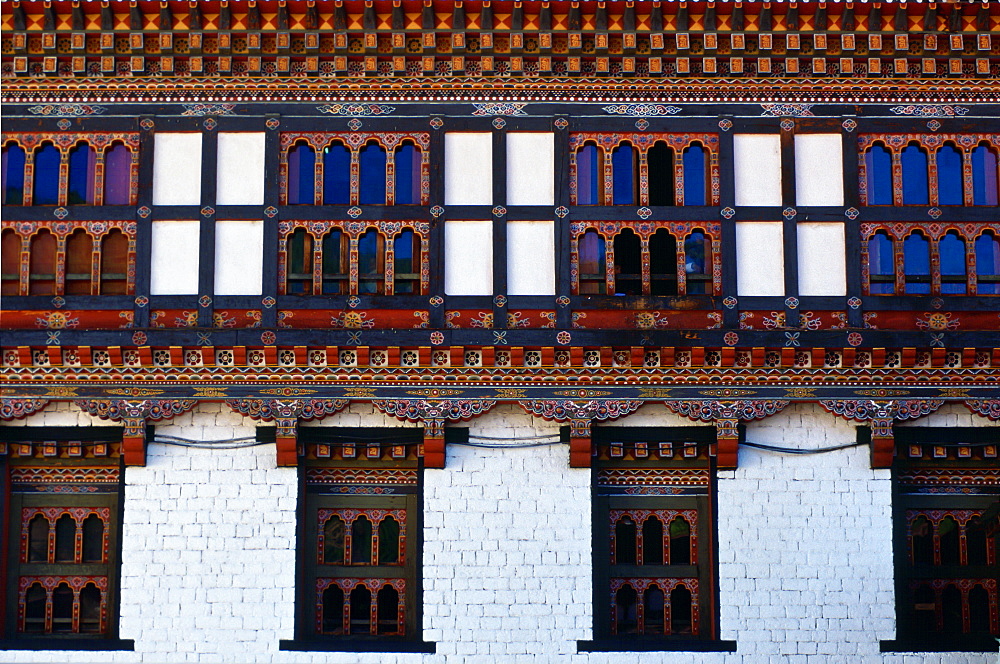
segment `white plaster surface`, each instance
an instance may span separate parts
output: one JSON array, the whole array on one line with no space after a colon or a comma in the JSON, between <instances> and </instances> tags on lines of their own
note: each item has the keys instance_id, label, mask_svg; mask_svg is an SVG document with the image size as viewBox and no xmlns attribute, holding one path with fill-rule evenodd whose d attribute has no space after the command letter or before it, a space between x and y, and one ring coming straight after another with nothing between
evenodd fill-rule
<instances>
[{"instance_id":1,"label":"white plaster surface","mask_svg":"<svg viewBox=\"0 0 1000 664\"><path fill-rule=\"evenodd\" d=\"M260 205L264 204L265 156L265 134L261 132L220 132L218 136L217 181L216 199L218 205Z\"/></svg>"},{"instance_id":2,"label":"white plaster surface","mask_svg":"<svg viewBox=\"0 0 1000 664\"><path fill-rule=\"evenodd\" d=\"M221 295L260 295L262 291L263 237L264 222L259 220L251 221L227 221L216 221L215 250L215 293Z\"/></svg>"},{"instance_id":3,"label":"white plaster surface","mask_svg":"<svg viewBox=\"0 0 1000 664\"><path fill-rule=\"evenodd\" d=\"M843 159L842 139L840 134L797 134L794 140L795 156L796 206L842 206L844 202Z\"/></svg>"},{"instance_id":4,"label":"white plaster surface","mask_svg":"<svg viewBox=\"0 0 1000 664\"><path fill-rule=\"evenodd\" d=\"M2 651L2 662L139 662L397 664L489 664L510 662L572 664L995 664L996 653L879 653L879 640L895 638L890 471L869 469L869 451L863 446L820 455L792 456L741 448L739 469L718 472L718 551L721 638L738 641L737 653L577 653L577 640L592 639L591 472L569 468L566 445L501 450L449 445L446 469L424 472L423 639L438 644L435 655L281 652L278 640L294 638L296 469L275 467L273 444L238 450L199 450L151 443L146 467L125 469L120 638L135 640L135 652ZM747 441L799 448L817 448L856 441L855 426L811 404L797 404L772 417L747 426ZM257 423L233 413L223 404L205 404L156 427L159 433L201 441L253 436ZM465 424L473 435L520 440L558 433L558 425L527 416L517 405L504 404ZM11 426L76 426L113 425L82 412L70 402L59 402ZM371 404L354 402L344 411L308 426L408 426L378 412ZM955 403L906 426L986 426L992 424ZM692 424L657 404L607 426L686 426Z\"/></svg>"},{"instance_id":5,"label":"white plaster surface","mask_svg":"<svg viewBox=\"0 0 1000 664\"><path fill-rule=\"evenodd\" d=\"M445 221L445 293L451 295L493 295L492 220L478 221Z\"/></svg>"},{"instance_id":6,"label":"white plaster surface","mask_svg":"<svg viewBox=\"0 0 1000 664\"><path fill-rule=\"evenodd\" d=\"M155 295L181 295L198 293L199 247L200 221L152 221L150 294Z\"/></svg>"},{"instance_id":7,"label":"white plaster surface","mask_svg":"<svg viewBox=\"0 0 1000 664\"><path fill-rule=\"evenodd\" d=\"M507 134L507 205L554 205L554 133L512 132Z\"/></svg>"},{"instance_id":8,"label":"white plaster surface","mask_svg":"<svg viewBox=\"0 0 1000 664\"><path fill-rule=\"evenodd\" d=\"M153 192L153 205L199 205L201 201L201 179L202 137L201 132L157 132L154 137Z\"/></svg>"},{"instance_id":9,"label":"white plaster surface","mask_svg":"<svg viewBox=\"0 0 1000 664\"><path fill-rule=\"evenodd\" d=\"M555 295L555 256L554 221L508 221L507 226L507 277L508 293L514 295Z\"/></svg>"},{"instance_id":10,"label":"white plaster surface","mask_svg":"<svg viewBox=\"0 0 1000 664\"><path fill-rule=\"evenodd\" d=\"M843 223L827 223L801 222L797 225L797 241L799 293L804 296L846 296L846 260L845 231Z\"/></svg>"},{"instance_id":11,"label":"white plaster surface","mask_svg":"<svg viewBox=\"0 0 1000 664\"><path fill-rule=\"evenodd\" d=\"M740 296L784 296L784 276L783 231L781 222L736 222L737 255L737 288Z\"/></svg>"},{"instance_id":12,"label":"white plaster surface","mask_svg":"<svg viewBox=\"0 0 1000 664\"><path fill-rule=\"evenodd\" d=\"M739 206L778 206L782 204L781 192L782 174L780 148L780 137L776 134L735 134L734 141L735 202Z\"/></svg>"},{"instance_id":13,"label":"white plaster surface","mask_svg":"<svg viewBox=\"0 0 1000 664\"><path fill-rule=\"evenodd\" d=\"M492 157L492 132L448 132L445 136L445 205L488 205L492 203L492 180L493 176Z\"/></svg>"}]
</instances>

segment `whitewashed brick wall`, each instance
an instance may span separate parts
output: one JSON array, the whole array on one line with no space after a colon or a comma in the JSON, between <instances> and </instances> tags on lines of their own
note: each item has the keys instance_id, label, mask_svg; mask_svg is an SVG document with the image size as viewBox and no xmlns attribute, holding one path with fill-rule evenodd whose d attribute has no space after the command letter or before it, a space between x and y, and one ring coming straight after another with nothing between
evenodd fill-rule
<instances>
[{"instance_id":1,"label":"whitewashed brick wall","mask_svg":"<svg viewBox=\"0 0 1000 664\"><path fill-rule=\"evenodd\" d=\"M589 664L756 664L768 661L795 664L994 664L996 654L880 654L877 642L895 637L889 471L869 469L869 451L862 447L816 456L781 456L742 447L739 470L719 473L718 491L721 637L738 641L738 653L576 653L576 640L592 638L592 607L590 470L568 468L568 452L563 445L502 450L450 446L447 469L424 472L424 640L437 642L437 655L279 652L278 640L293 638L296 488L296 470L275 467L273 445L224 452L151 444L146 468L126 469L120 636L137 642L134 653L2 651L2 662L316 662L378 664L523 662ZM854 426L811 405L796 405L769 419L748 425L748 441L806 448L854 442ZM156 431L201 441L253 435L256 424L219 404L205 404ZM526 415L516 406L504 405L466 424L474 435L520 438L556 433L557 426ZM43 412L16 423L25 426L109 426L68 404L53 404ZM352 404L346 411L309 426L407 426L365 404ZM610 426L686 426L691 423L658 406L647 406ZM989 423L956 404L912 424L916 426L985 426Z\"/></svg>"}]
</instances>

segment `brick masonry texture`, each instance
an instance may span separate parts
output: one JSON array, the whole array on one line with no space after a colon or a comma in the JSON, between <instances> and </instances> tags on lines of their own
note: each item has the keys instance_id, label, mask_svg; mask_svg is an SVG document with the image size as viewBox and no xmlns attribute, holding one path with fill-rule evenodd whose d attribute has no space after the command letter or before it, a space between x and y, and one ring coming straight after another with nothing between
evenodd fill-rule
<instances>
[{"instance_id":1,"label":"brick masonry texture","mask_svg":"<svg viewBox=\"0 0 1000 664\"><path fill-rule=\"evenodd\" d=\"M569 468L565 445L500 450L451 445L445 470L427 470L424 477L423 638L437 643L437 655L279 652L277 641L294 637L296 469L276 468L272 444L237 450L206 450L150 444L147 468L127 468L125 489L120 637L135 640L135 652L1 652L2 662L315 662L376 664L479 664L502 662L597 664L777 664L994 664L996 654L879 654L878 641L895 638L890 471L869 469L869 451L862 447L814 456L783 456L741 448L739 470L718 473L718 532L721 638L738 641L738 653L576 653L576 640L592 638L591 509L590 470ZM796 405L769 419L747 425L751 442L810 448L854 442L855 426L810 405ZM206 404L157 428L157 432L202 441L254 435L255 423L219 404ZM475 435L520 438L558 433L558 426L526 415L518 407L504 405L466 424ZM407 426L365 404L354 405L312 426ZM108 425L66 404L55 404L15 426ZM687 426L692 424L659 406L648 406L609 426ZM915 422L913 426L985 426L989 423L956 404Z\"/></svg>"}]
</instances>

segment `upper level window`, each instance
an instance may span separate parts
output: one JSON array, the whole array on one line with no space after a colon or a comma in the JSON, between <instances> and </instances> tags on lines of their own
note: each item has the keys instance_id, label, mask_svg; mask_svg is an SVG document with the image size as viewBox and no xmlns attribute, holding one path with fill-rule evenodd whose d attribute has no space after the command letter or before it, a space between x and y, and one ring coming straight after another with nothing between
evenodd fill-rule
<instances>
[{"instance_id":1,"label":"upper level window","mask_svg":"<svg viewBox=\"0 0 1000 664\"><path fill-rule=\"evenodd\" d=\"M720 225L716 222L699 223L687 222L646 222L639 224L624 222L581 222L571 223L571 271L575 295L655 295L666 296L718 294L721 290L721 276L717 269L720 258Z\"/></svg>"},{"instance_id":2,"label":"upper level window","mask_svg":"<svg viewBox=\"0 0 1000 664\"><path fill-rule=\"evenodd\" d=\"M715 134L597 133L575 133L570 135L570 169L571 203L577 205L647 205L651 206L718 205L719 178L718 163L718 138Z\"/></svg>"},{"instance_id":3,"label":"upper level window","mask_svg":"<svg viewBox=\"0 0 1000 664\"><path fill-rule=\"evenodd\" d=\"M998 176L997 169L997 156L1000 152L1000 138L994 135L940 134L919 135L913 134L867 134L859 137L860 159L860 192L862 205L997 205Z\"/></svg>"},{"instance_id":4,"label":"upper level window","mask_svg":"<svg viewBox=\"0 0 1000 664\"><path fill-rule=\"evenodd\" d=\"M291 295L351 295L364 294L385 295L426 294L429 287L429 224L425 222L363 222L341 221L315 222L284 221L279 224L279 293Z\"/></svg>"},{"instance_id":5,"label":"upper level window","mask_svg":"<svg viewBox=\"0 0 1000 664\"><path fill-rule=\"evenodd\" d=\"M356 133L342 134L311 132L282 134L280 171L283 203L290 205L426 205L429 197L429 133L382 132L371 134Z\"/></svg>"},{"instance_id":6,"label":"upper level window","mask_svg":"<svg viewBox=\"0 0 1000 664\"><path fill-rule=\"evenodd\" d=\"M128 133L95 133L86 135L60 134L4 134L3 161L3 205L134 205L137 199L139 135Z\"/></svg>"}]
</instances>

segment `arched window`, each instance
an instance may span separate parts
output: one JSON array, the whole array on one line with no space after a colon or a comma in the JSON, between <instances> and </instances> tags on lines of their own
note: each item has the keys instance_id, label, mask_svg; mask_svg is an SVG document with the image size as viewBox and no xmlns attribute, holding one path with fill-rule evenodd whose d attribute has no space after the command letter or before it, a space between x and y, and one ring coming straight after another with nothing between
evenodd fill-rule
<instances>
[{"instance_id":1,"label":"arched window","mask_svg":"<svg viewBox=\"0 0 1000 664\"><path fill-rule=\"evenodd\" d=\"M614 237L615 295L642 295L642 255L640 238L630 229L624 229Z\"/></svg>"},{"instance_id":2,"label":"arched window","mask_svg":"<svg viewBox=\"0 0 1000 664\"><path fill-rule=\"evenodd\" d=\"M420 277L418 260L419 252L419 238L411 229L405 229L393 239L394 266L393 264L394 293L398 295L409 294L415 294L419 292Z\"/></svg>"},{"instance_id":3,"label":"arched window","mask_svg":"<svg viewBox=\"0 0 1000 664\"><path fill-rule=\"evenodd\" d=\"M74 595L72 589L64 583L57 586L52 593L52 631L55 633L73 631L73 605Z\"/></svg>"},{"instance_id":4,"label":"arched window","mask_svg":"<svg viewBox=\"0 0 1000 664\"><path fill-rule=\"evenodd\" d=\"M351 564L371 564L372 560L372 538L373 530L371 521L366 516L360 516L355 519L351 525Z\"/></svg>"},{"instance_id":5,"label":"arched window","mask_svg":"<svg viewBox=\"0 0 1000 664\"><path fill-rule=\"evenodd\" d=\"M378 525L379 543L378 560L379 564L396 564L399 562L400 542L400 526L396 519L390 516L386 516Z\"/></svg>"},{"instance_id":6,"label":"arched window","mask_svg":"<svg viewBox=\"0 0 1000 664\"><path fill-rule=\"evenodd\" d=\"M286 294L308 295L312 293L313 237L304 229L299 228L286 240Z\"/></svg>"},{"instance_id":7,"label":"arched window","mask_svg":"<svg viewBox=\"0 0 1000 664\"><path fill-rule=\"evenodd\" d=\"M988 633L990 630L990 614L989 597L985 588L980 584L976 584L970 591L968 597L969 606L970 628L970 633Z\"/></svg>"},{"instance_id":8,"label":"arched window","mask_svg":"<svg viewBox=\"0 0 1000 664\"><path fill-rule=\"evenodd\" d=\"M383 292L385 280L383 266L383 258L384 252L383 245L384 239L376 230L370 229L358 238L358 269L359 273L358 292L362 294L377 294Z\"/></svg>"},{"instance_id":9,"label":"arched window","mask_svg":"<svg viewBox=\"0 0 1000 664\"><path fill-rule=\"evenodd\" d=\"M69 151L69 171L67 203L71 205L80 204L92 205L95 201L96 151L89 144L81 143Z\"/></svg>"},{"instance_id":10,"label":"arched window","mask_svg":"<svg viewBox=\"0 0 1000 664\"><path fill-rule=\"evenodd\" d=\"M87 295L91 293L91 277L93 257L93 239L84 229L76 229L66 240L65 277L65 285L64 292L68 295Z\"/></svg>"},{"instance_id":11,"label":"arched window","mask_svg":"<svg viewBox=\"0 0 1000 664\"><path fill-rule=\"evenodd\" d=\"M50 143L45 143L35 154L33 176L33 204L40 205L58 205L59 181L59 173L61 157L59 150Z\"/></svg>"},{"instance_id":12,"label":"arched window","mask_svg":"<svg viewBox=\"0 0 1000 664\"><path fill-rule=\"evenodd\" d=\"M960 527L957 521L949 515L939 522L937 526L938 532L940 551L940 565L960 565Z\"/></svg>"},{"instance_id":13,"label":"arched window","mask_svg":"<svg viewBox=\"0 0 1000 664\"><path fill-rule=\"evenodd\" d=\"M892 160L890 151L883 144L873 144L865 153L867 201L868 205L893 205Z\"/></svg>"},{"instance_id":14,"label":"arched window","mask_svg":"<svg viewBox=\"0 0 1000 664\"><path fill-rule=\"evenodd\" d=\"M605 241L596 230L591 229L585 232L578 240L579 270L579 294L603 294L606 290L606 279L605 275L606 263Z\"/></svg>"},{"instance_id":15,"label":"arched window","mask_svg":"<svg viewBox=\"0 0 1000 664\"><path fill-rule=\"evenodd\" d=\"M675 205L674 196L674 152L665 142L659 141L648 151L647 158L648 168L649 204L653 206L670 206Z\"/></svg>"},{"instance_id":16,"label":"arched window","mask_svg":"<svg viewBox=\"0 0 1000 664\"><path fill-rule=\"evenodd\" d=\"M648 634L664 634L664 620L665 597L662 590L658 587L654 585L647 588L644 594L644 626L643 633Z\"/></svg>"},{"instance_id":17,"label":"arched window","mask_svg":"<svg viewBox=\"0 0 1000 664\"><path fill-rule=\"evenodd\" d=\"M346 527L344 522L339 516L333 515L324 523L323 530L323 564L344 564L345 560L345 545Z\"/></svg>"},{"instance_id":18,"label":"arched window","mask_svg":"<svg viewBox=\"0 0 1000 664\"><path fill-rule=\"evenodd\" d=\"M958 149L952 145L946 144L939 149L936 154L937 177L938 183L938 205L963 205L963 179L962 156Z\"/></svg>"},{"instance_id":19,"label":"arched window","mask_svg":"<svg viewBox=\"0 0 1000 664\"><path fill-rule=\"evenodd\" d=\"M56 291L55 273L56 269L56 240L54 235L46 229L42 229L31 239L29 281L29 295L54 295Z\"/></svg>"},{"instance_id":20,"label":"arched window","mask_svg":"<svg viewBox=\"0 0 1000 664\"><path fill-rule=\"evenodd\" d=\"M576 173L577 181L577 205L599 205L603 203L601 199L603 172L601 153L597 146L591 143L583 146L577 151L577 169Z\"/></svg>"},{"instance_id":21,"label":"arched window","mask_svg":"<svg viewBox=\"0 0 1000 664\"><path fill-rule=\"evenodd\" d=\"M70 515L64 514L56 521L55 554L55 562L59 563L66 562L74 562L75 556L76 523Z\"/></svg>"},{"instance_id":22,"label":"arched window","mask_svg":"<svg viewBox=\"0 0 1000 664\"><path fill-rule=\"evenodd\" d=\"M349 289L348 260L348 238L341 230L332 230L324 236L322 243L323 255L322 261L323 287L323 294L346 294Z\"/></svg>"},{"instance_id":23,"label":"arched window","mask_svg":"<svg viewBox=\"0 0 1000 664\"><path fill-rule=\"evenodd\" d=\"M949 584L944 589L941 595L942 627L943 634L955 635L964 633L963 626L962 603L961 591L955 585Z\"/></svg>"},{"instance_id":24,"label":"arched window","mask_svg":"<svg viewBox=\"0 0 1000 664\"><path fill-rule=\"evenodd\" d=\"M344 605L344 594L342 589L335 584L332 584L324 590L322 597L323 614L322 615L322 633L327 634L335 634L339 635L344 633L343 621Z\"/></svg>"},{"instance_id":25,"label":"arched window","mask_svg":"<svg viewBox=\"0 0 1000 664\"><path fill-rule=\"evenodd\" d=\"M677 243L673 235L666 228L661 228L654 233L649 242L650 282L650 295L669 296L678 295L677 274Z\"/></svg>"},{"instance_id":26,"label":"arched window","mask_svg":"<svg viewBox=\"0 0 1000 664\"><path fill-rule=\"evenodd\" d=\"M2 203L6 205L23 205L23 200L26 157L25 152L19 145L12 143L4 147L2 153Z\"/></svg>"},{"instance_id":27,"label":"arched window","mask_svg":"<svg viewBox=\"0 0 1000 664\"><path fill-rule=\"evenodd\" d=\"M350 592L350 634L371 634L371 592L363 585L359 585Z\"/></svg>"},{"instance_id":28,"label":"arched window","mask_svg":"<svg viewBox=\"0 0 1000 664\"><path fill-rule=\"evenodd\" d=\"M304 143L300 143L289 149L288 158L287 184L288 188L287 204L292 205L313 205L315 201L315 153L312 147Z\"/></svg>"},{"instance_id":29,"label":"arched window","mask_svg":"<svg viewBox=\"0 0 1000 664\"><path fill-rule=\"evenodd\" d=\"M690 295L697 294L707 294L711 292L712 286L712 260L711 239L700 230L696 230L687 236L684 243L685 256L686 294Z\"/></svg>"},{"instance_id":30,"label":"arched window","mask_svg":"<svg viewBox=\"0 0 1000 664\"><path fill-rule=\"evenodd\" d=\"M48 562L48 546L50 527L48 520L42 515L38 514L30 520L29 529L29 537L27 555L27 562L32 563L41 563Z\"/></svg>"},{"instance_id":31,"label":"arched window","mask_svg":"<svg viewBox=\"0 0 1000 664\"><path fill-rule=\"evenodd\" d=\"M97 633L101 631L101 591L93 584L88 584L81 589L79 600L80 606L79 629L80 633Z\"/></svg>"},{"instance_id":32,"label":"arched window","mask_svg":"<svg viewBox=\"0 0 1000 664\"><path fill-rule=\"evenodd\" d=\"M82 545L82 562L86 563L97 562L103 562L104 558L104 524L100 517L95 514L92 514L84 520L82 531L83 538Z\"/></svg>"},{"instance_id":33,"label":"arched window","mask_svg":"<svg viewBox=\"0 0 1000 664\"><path fill-rule=\"evenodd\" d=\"M0 295L18 295L19 291L21 247L21 239L12 229L6 229L0 235Z\"/></svg>"},{"instance_id":34,"label":"arched window","mask_svg":"<svg viewBox=\"0 0 1000 664\"><path fill-rule=\"evenodd\" d=\"M101 294L127 294L128 250L128 237L119 229L113 229L104 236L101 242L101 273L100 290Z\"/></svg>"},{"instance_id":35,"label":"arched window","mask_svg":"<svg viewBox=\"0 0 1000 664\"><path fill-rule=\"evenodd\" d=\"M941 293L946 294L966 294L966 261L965 242L955 231L946 234L938 243L941 278Z\"/></svg>"},{"instance_id":36,"label":"arched window","mask_svg":"<svg viewBox=\"0 0 1000 664\"><path fill-rule=\"evenodd\" d=\"M903 244L905 284L904 293L909 294L927 294L931 293L930 274L930 241L921 234L915 232L906 237Z\"/></svg>"},{"instance_id":37,"label":"arched window","mask_svg":"<svg viewBox=\"0 0 1000 664\"><path fill-rule=\"evenodd\" d=\"M901 157L903 200L903 204L910 205L925 205L929 204L928 185L928 155L917 143L912 143L902 150Z\"/></svg>"},{"instance_id":38,"label":"arched window","mask_svg":"<svg viewBox=\"0 0 1000 664\"><path fill-rule=\"evenodd\" d=\"M994 206L998 205L998 163L997 154L992 149L985 145L980 145L973 149L971 156L973 181L973 205L989 205Z\"/></svg>"},{"instance_id":39,"label":"arched window","mask_svg":"<svg viewBox=\"0 0 1000 664\"><path fill-rule=\"evenodd\" d=\"M671 634L691 634L693 629L692 618L692 596L690 591L683 585L677 585L670 594Z\"/></svg>"},{"instance_id":40,"label":"arched window","mask_svg":"<svg viewBox=\"0 0 1000 664\"><path fill-rule=\"evenodd\" d=\"M708 185L706 164L708 153L703 146L698 143L694 143L683 152L684 206L708 205Z\"/></svg>"},{"instance_id":41,"label":"arched window","mask_svg":"<svg viewBox=\"0 0 1000 664\"><path fill-rule=\"evenodd\" d=\"M637 561L637 527L635 521L630 517L626 515L620 518L615 525L615 563L619 565L634 565Z\"/></svg>"},{"instance_id":42,"label":"arched window","mask_svg":"<svg viewBox=\"0 0 1000 664\"><path fill-rule=\"evenodd\" d=\"M989 231L979 236L975 243L977 284L978 294L1000 294L1000 239Z\"/></svg>"},{"instance_id":43,"label":"arched window","mask_svg":"<svg viewBox=\"0 0 1000 664\"><path fill-rule=\"evenodd\" d=\"M323 161L323 176L324 180L323 201L324 205L350 205L350 184L351 154L349 149L340 143L334 142L324 148Z\"/></svg>"},{"instance_id":44,"label":"arched window","mask_svg":"<svg viewBox=\"0 0 1000 664\"><path fill-rule=\"evenodd\" d=\"M663 525L659 518L650 515L643 523L642 531L643 553L643 564L648 565L661 565L664 563L663 558L664 547L663 536Z\"/></svg>"},{"instance_id":45,"label":"arched window","mask_svg":"<svg viewBox=\"0 0 1000 664\"><path fill-rule=\"evenodd\" d=\"M387 156L383 147L373 142L363 147L360 151L359 157L360 173L360 183L359 204L385 205L386 201L386 173Z\"/></svg>"},{"instance_id":46,"label":"arched window","mask_svg":"<svg viewBox=\"0 0 1000 664\"><path fill-rule=\"evenodd\" d=\"M617 591L615 599L615 605L617 634L635 634L638 630L638 618L637 614L638 596L636 590L629 585L624 585Z\"/></svg>"},{"instance_id":47,"label":"arched window","mask_svg":"<svg viewBox=\"0 0 1000 664\"><path fill-rule=\"evenodd\" d=\"M690 525L684 518L677 517L669 523L670 549L670 565L687 565L691 564L691 553L690 538L691 530Z\"/></svg>"},{"instance_id":48,"label":"arched window","mask_svg":"<svg viewBox=\"0 0 1000 664\"><path fill-rule=\"evenodd\" d=\"M878 232L869 239L867 244L869 265L869 294L893 294L895 289L895 277L893 247L893 243L886 233Z\"/></svg>"},{"instance_id":49,"label":"arched window","mask_svg":"<svg viewBox=\"0 0 1000 664\"><path fill-rule=\"evenodd\" d=\"M933 564L933 528L931 522L926 516L920 515L911 523L910 532L911 558L914 565L929 565Z\"/></svg>"},{"instance_id":50,"label":"arched window","mask_svg":"<svg viewBox=\"0 0 1000 664\"><path fill-rule=\"evenodd\" d=\"M377 597L377 613L378 627L377 632L380 634L396 634L400 632L399 609L399 594L392 586L386 585L379 590Z\"/></svg>"},{"instance_id":51,"label":"arched window","mask_svg":"<svg viewBox=\"0 0 1000 664\"><path fill-rule=\"evenodd\" d=\"M106 151L104 159L104 205L131 205L131 187L132 153L126 146L117 142Z\"/></svg>"},{"instance_id":52,"label":"arched window","mask_svg":"<svg viewBox=\"0 0 1000 664\"><path fill-rule=\"evenodd\" d=\"M637 203L637 186L636 151L630 144L626 143L614 149L612 153L613 195L612 203L616 205L633 205Z\"/></svg>"},{"instance_id":53,"label":"arched window","mask_svg":"<svg viewBox=\"0 0 1000 664\"><path fill-rule=\"evenodd\" d=\"M407 142L396 149L394 157L395 178L394 189L394 204L408 204L417 205L421 203L421 152L417 147Z\"/></svg>"},{"instance_id":54,"label":"arched window","mask_svg":"<svg viewBox=\"0 0 1000 664\"><path fill-rule=\"evenodd\" d=\"M30 633L45 632L46 592L41 584L35 583L28 588L25 598L24 615L24 631Z\"/></svg>"}]
</instances>

